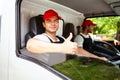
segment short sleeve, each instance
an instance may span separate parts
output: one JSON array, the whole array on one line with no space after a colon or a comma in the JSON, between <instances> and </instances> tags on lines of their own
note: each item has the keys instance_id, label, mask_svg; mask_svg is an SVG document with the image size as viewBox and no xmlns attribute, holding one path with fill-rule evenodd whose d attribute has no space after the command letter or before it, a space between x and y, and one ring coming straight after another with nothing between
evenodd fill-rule
<instances>
[{"instance_id":1,"label":"short sleeve","mask_svg":"<svg viewBox=\"0 0 120 80\"><path fill-rule=\"evenodd\" d=\"M46 36L42 34L38 35L34 36L36 37L33 37L43 41L50 42L50 41L47 36Z\"/></svg>"},{"instance_id":2,"label":"short sleeve","mask_svg":"<svg viewBox=\"0 0 120 80\"><path fill-rule=\"evenodd\" d=\"M78 45L78 47L83 47L83 44L84 40L81 35L77 35L74 40L74 43L75 41Z\"/></svg>"}]
</instances>

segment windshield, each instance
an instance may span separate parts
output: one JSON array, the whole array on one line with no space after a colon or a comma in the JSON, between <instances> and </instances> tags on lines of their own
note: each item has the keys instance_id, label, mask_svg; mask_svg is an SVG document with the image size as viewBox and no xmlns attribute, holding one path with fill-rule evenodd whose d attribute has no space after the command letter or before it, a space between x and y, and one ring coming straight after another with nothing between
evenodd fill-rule
<instances>
[{"instance_id":1,"label":"windshield","mask_svg":"<svg viewBox=\"0 0 120 80\"><path fill-rule=\"evenodd\" d=\"M98 26L94 27L94 34L98 37L99 37L103 40L114 40L117 34L116 32L118 31L119 25L118 24L120 20L120 16L109 16L107 17L101 17L91 18L87 18L89 19L96 23L97 25Z\"/></svg>"}]
</instances>

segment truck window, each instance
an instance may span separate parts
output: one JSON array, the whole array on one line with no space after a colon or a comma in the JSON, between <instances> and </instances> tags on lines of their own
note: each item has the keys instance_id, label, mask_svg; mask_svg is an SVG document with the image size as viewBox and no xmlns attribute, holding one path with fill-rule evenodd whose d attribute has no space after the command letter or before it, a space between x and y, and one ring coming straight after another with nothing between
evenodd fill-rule
<instances>
[{"instance_id":1,"label":"truck window","mask_svg":"<svg viewBox=\"0 0 120 80\"><path fill-rule=\"evenodd\" d=\"M118 30L119 25L118 24L120 20L120 16L108 16L106 17L101 17L91 18L87 18L89 19L96 23L97 25L98 26L94 27L94 31L93 32L95 35L103 40L110 41L110 40L114 40L116 38L116 34Z\"/></svg>"},{"instance_id":2,"label":"truck window","mask_svg":"<svg viewBox=\"0 0 120 80\"><path fill-rule=\"evenodd\" d=\"M60 26L63 26L63 29L61 27L60 31L56 33L58 34L62 34L63 33L59 32L64 29L64 24L66 23L70 23L74 22L76 25L74 25L76 30L76 26L82 26L79 24L81 24L84 18L83 14L77 12L68 8L65 10L63 10L65 7L53 3L50 1L55 1L55 0L17 0L21 2L16 6L17 11L16 16L17 14L17 22L16 20L17 29L16 33L17 35L16 40L17 56L21 58L26 59L39 65L44 67L64 80L89 80L87 79L94 80L99 80L104 79L102 80L111 79L118 79L119 76L114 76L115 75L119 75L119 73L116 68L112 65L103 64L104 62L98 60L94 60L93 58L93 62L92 62L86 66L82 65L82 61L84 62L81 58L75 55L58 54L37 54L29 52L26 49L26 35L29 39L29 37L33 36L30 31L30 26L34 27L36 26L33 26L34 22L34 21L38 20L39 23L44 11L51 8L58 10L62 15L65 18L62 20L60 20ZM110 72L109 68L114 70L114 72ZM103 76L107 77L106 78L106 79L102 77ZM98 0L93 0L96 1L100 1ZM109 76L109 75L113 75L113 76ZM40 25L42 24L37 23ZM49 4L49 1L51 2ZM57 7L54 6L58 5L57 6ZM94 13L90 14L93 15L93 14ZM31 36L28 35L31 34ZM62 0L65 1L67 0ZM88 4L83 4L86 5ZM66 11L67 10L68 10L68 12ZM97 78L100 77L99 79ZM61 0L60 2L62 2ZM86 10L85 8L84 10ZM99 13L98 15L100 15ZM42 29L41 31L43 31ZM77 33L76 31L75 33ZM58 7L60 8L57 8Z\"/></svg>"}]
</instances>

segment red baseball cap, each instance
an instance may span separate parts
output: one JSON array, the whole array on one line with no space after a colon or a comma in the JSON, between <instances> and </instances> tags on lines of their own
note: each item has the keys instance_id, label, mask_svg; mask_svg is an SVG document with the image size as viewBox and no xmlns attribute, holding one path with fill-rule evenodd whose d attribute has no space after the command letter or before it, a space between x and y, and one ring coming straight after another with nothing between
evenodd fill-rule
<instances>
[{"instance_id":1,"label":"red baseball cap","mask_svg":"<svg viewBox=\"0 0 120 80\"><path fill-rule=\"evenodd\" d=\"M43 19L46 20L50 18L55 16L59 18L60 20L61 18L56 11L55 11L51 9L49 10L47 10L44 14Z\"/></svg>"},{"instance_id":2,"label":"red baseball cap","mask_svg":"<svg viewBox=\"0 0 120 80\"><path fill-rule=\"evenodd\" d=\"M82 23L82 27L91 26L95 26L98 25L94 23L90 20L86 20Z\"/></svg>"}]
</instances>

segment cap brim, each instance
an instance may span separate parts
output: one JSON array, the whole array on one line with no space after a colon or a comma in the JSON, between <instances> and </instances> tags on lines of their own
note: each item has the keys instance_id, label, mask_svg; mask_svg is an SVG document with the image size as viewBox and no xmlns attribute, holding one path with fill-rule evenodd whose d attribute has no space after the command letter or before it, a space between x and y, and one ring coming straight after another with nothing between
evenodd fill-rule
<instances>
[{"instance_id":1,"label":"cap brim","mask_svg":"<svg viewBox=\"0 0 120 80\"><path fill-rule=\"evenodd\" d=\"M91 24L92 26L96 26L98 24Z\"/></svg>"},{"instance_id":2,"label":"cap brim","mask_svg":"<svg viewBox=\"0 0 120 80\"><path fill-rule=\"evenodd\" d=\"M61 19L61 16L58 16L59 19Z\"/></svg>"}]
</instances>

